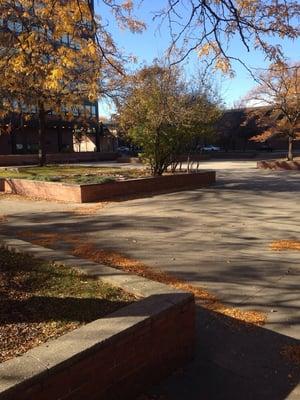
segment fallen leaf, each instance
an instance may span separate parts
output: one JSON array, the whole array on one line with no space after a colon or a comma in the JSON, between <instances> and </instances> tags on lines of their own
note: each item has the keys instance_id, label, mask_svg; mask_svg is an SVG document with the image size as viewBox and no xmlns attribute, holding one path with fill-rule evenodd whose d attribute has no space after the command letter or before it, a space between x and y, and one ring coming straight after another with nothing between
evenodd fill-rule
<instances>
[{"instance_id":1,"label":"fallen leaf","mask_svg":"<svg viewBox=\"0 0 300 400\"><path fill-rule=\"evenodd\" d=\"M292 250L296 250L300 251L300 241L296 240L280 240L276 241L273 241L270 246L272 250L277 251Z\"/></svg>"}]
</instances>

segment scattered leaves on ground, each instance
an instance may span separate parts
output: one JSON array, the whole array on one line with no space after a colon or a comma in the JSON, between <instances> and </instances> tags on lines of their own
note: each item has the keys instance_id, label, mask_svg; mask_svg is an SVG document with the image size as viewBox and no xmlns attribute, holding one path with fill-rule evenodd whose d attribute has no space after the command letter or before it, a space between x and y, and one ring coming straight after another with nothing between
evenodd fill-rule
<instances>
[{"instance_id":1,"label":"scattered leaves on ground","mask_svg":"<svg viewBox=\"0 0 300 400\"><path fill-rule=\"evenodd\" d=\"M77 235L73 235L64 233L52 233L48 232L44 233L39 233L29 230L23 230L16 232L17 236L25 240L27 240L34 244L47 247L51 247L55 246L58 242L65 242L71 244L78 244L79 237Z\"/></svg>"},{"instance_id":2,"label":"scattered leaves on ground","mask_svg":"<svg viewBox=\"0 0 300 400\"><path fill-rule=\"evenodd\" d=\"M300 251L300 241L296 240L280 240L276 241L273 241L270 246L272 250L277 251L292 250L296 250Z\"/></svg>"},{"instance_id":3,"label":"scattered leaves on ground","mask_svg":"<svg viewBox=\"0 0 300 400\"><path fill-rule=\"evenodd\" d=\"M288 361L295 364L300 365L300 344L297 344L293 345L284 345L280 353L283 357Z\"/></svg>"},{"instance_id":4,"label":"scattered leaves on ground","mask_svg":"<svg viewBox=\"0 0 300 400\"><path fill-rule=\"evenodd\" d=\"M206 305L206 308L210 310L221 314L234 319L235 320L248 324L260 326L263 326L266 322L267 317L266 314L259 311L251 310L247 311L232 307L228 307L220 302L213 302L210 304Z\"/></svg>"},{"instance_id":5,"label":"scattered leaves on ground","mask_svg":"<svg viewBox=\"0 0 300 400\"><path fill-rule=\"evenodd\" d=\"M54 247L60 242L68 243L72 250L73 255L84 258L135 274L155 281L169 285L177 289L192 292L196 299L201 302L202 306L216 313L230 317L233 324L245 323L243 324L263 326L266 321L266 314L255 310L249 311L242 310L222 304L215 295L202 288L191 285L186 282L171 275L152 268L139 261L114 251L99 249L92 243L82 243L82 236L78 235L69 235L56 233L50 234L44 234L24 231L18 234L36 244L43 245L48 242L50 247Z\"/></svg>"},{"instance_id":6,"label":"scattered leaves on ground","mask_svg":"<svg viewBox=\"0 0 300 400\"><path fill-rule=\"evenodd\" d=\"M99 202L95 204L91 206L92 205L86 205L84 204L79 207L73 209L72 212L73 213L76 215L83 215L81 216L94 215L98 211L103 209L107 207L109 203L110 202Z\"/></svg>"},{"instance_id":7,"label":"scattered leaves on ground","mask_svg":"<svg viewBox=\"0 0 300 400\"><path fill-rule=\"evenodd\" d=\"M73 251L73 255L90 259L98 263L102 263L109 266L127 271L137 275L169 285L177 289L192 292L197 299L198 300L202 301L202 305L209 310L222 314L244 323L262 326L266 321L266 314L256 311L245 311L231 307L227 307L218 300L216 296L204 289L193 286L169 274L159 271L155 271L151 268L140 262L117 252L97 249L93 244L79 244Z\"/></svg>"},{"instance_id":8,"label":"scattered leaves on ground","mask_svg":"<svg viewBox=\"0 0 300 400\"><path fill-rule=\"evenodd\" d=\"M86 276L69 267L58 266L35 259L28 255L12 252L0 247L0 363L21 354L51 338L57 337L85 323L92 321L112 312L134 300L133 296L129 295L118 289Z\"/></svg>"}]
</instances>

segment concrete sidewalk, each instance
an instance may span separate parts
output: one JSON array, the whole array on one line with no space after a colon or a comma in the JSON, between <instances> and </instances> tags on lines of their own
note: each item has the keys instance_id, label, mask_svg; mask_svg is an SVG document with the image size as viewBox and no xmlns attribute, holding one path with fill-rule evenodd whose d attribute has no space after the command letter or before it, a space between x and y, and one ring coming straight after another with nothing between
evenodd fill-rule
<instances>
[{"instance_id":1,"label":"concrete sidewalk","mask_svg":"<svg viewBox=\"0 0 300 400\"><path fill-rule=\"evenodd\" d=\"M135 258L154 268L173 274L196 286L205 287L228 305L248 310L256 309L267 314L267 324L262 328L250 328L233 329L229 318L209 312L198 305L198 344L195 362L151 392L157 400L161 394L167 399L265 399L269 400L299 399L300 367L289 362L281 353L286 349L300 344L300 273L299 252L273 252L269 246L273 241L285 239L300 240L300 207L299 203L300 177L298 172L278 172L255 170L253 161L203 162L203 168L214 168L218 165L217 182L215 187L156 196L135 200L111 203L103 208L101 204L85 205L39 202L0 196L0 214L9 216L7 222L1 225L1 232L15 236L19 231L48 232L82 235L82 242L93 242L98 248L115 250ZM78 215L77 210L86 211L87 215ZM60 248L68 250L68 246L61 242Z\"/></svg>"}]
</instances>

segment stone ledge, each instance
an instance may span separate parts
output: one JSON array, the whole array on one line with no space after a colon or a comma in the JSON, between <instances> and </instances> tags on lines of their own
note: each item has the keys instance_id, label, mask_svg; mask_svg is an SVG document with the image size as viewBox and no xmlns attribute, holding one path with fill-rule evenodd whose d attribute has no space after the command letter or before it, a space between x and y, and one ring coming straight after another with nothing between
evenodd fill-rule
<instances>
[{"instance_id":1,"label":"stone ledge","mask_svg":"<svg viewBox=\"0 0 300 400\"><path fill-rule=\"evenodd\" d=\"M73 331L30 350L22 356L0 364L0 400L49 400L89 398L111 399L115 398L130 399L151 384L158 381L186 361L192 357L195 337L195 307L193 294L173 289L166 285L98 264L84 260L20 240L0 235L0 244L9 249L30 254L58 264L68 264L109 283L122 288L129 292L144 298L111 314L106 317L92 322Z\"/></svg>"}]
</instances>

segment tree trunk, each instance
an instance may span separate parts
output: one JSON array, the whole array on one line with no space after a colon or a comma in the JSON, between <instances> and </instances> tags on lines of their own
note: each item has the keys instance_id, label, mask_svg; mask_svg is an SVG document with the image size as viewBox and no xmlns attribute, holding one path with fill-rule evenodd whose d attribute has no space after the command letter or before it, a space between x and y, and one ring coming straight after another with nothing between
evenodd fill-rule
<instances>
[{"instance_id":1,"label":"tree trunk","mask_svg":"<svg viewBox=\"0 0 300 400\"><path fill-rule=\"evenodd\" d=\"M61 123L59 120L57 127L57 140L58 152L60 153L62 150L62 136Z\"/></svg>"},{"instance_id":2,"label":"tree trunk","mask_svg":"<svg viewBox=\"0 0 300 400\"><path fill-rule=\"evenodd\" d=\"M11 141L11 150L12 154L16 154L17 153L16 148L16 130L13 125L12 123L11 125L11 131L10 135Z\"/></svg>"},{"instance_id":3,"label":"tree trunk","mask_svg":"<svg viewBox=\"0 0 300 400\"><path fill-rule=\"evenodd\" d=\"M174 161L171 165L171 172L174 173L176 172L177 167L179 163L179 161Z\"/></svg>"},{"instance_id":4,"label":"tree trunk","mask_svg":"<svg viewBox=\"0 0 300 400\"><path fill-rule=\"evenodd\" d=\"M291 136L289 136L288 141L288 161L293 161L293 137Z\"/></svg>"},{"instance_id":5,"label":"tree trunk","mask_svg":"<svg viewBox=\"0 0 300 400\"><path fill-rule=\"evenodd\" d=\"M103 124L104 123L100 122L99 127L97 123L96 130L95 141L96 147L96 151L99 152L101 151L100 144L100 134L103 138L104 132Z\"/></svg>"},{"instance_id":6,"label":"tree trunk","mask_svg":"<svg viewBox=\"0 0 300 400\"><path fill-rule=\"evenodd\" d=\"M24 122L22 112L20 115L20 122L19 120L20 125L18 126L20 126L19 130L22 137L22 142L24 154L28 152L28 145L27 134L25 130L24 129Z\"/></svg>"},{"instance_id":7,"label":"tree trunk","mask_svg":"<svg viewBox=\"0 0 300 400\"><path fill-rule=\"evenodd\" d=\"M187 158L187 173L189 173L191 169L193 162L191 158L192 154L192 151L191 146L188 151Z\"/></svg>"},{"instance_id":8,"label":"tree trunk","mask_svg":"<svg viewBox=\"0 0 300 400\"><path fill-rule=\"evenodd\" d=\"M160 140L159 133L160 135L159 129L156 129L155 141L154 148L154 158L153 163L154 161L153 170L153 175L155 176L157 176L162 175L159 172L161 166L160 153Z\"/></svg>"},{"instance_id":9,"label":"tree trunk","mask_svg":"<svg viewBox=\"0 0 300 400\"><path fill-rule=\"evenodd\" d=\"M38 113L39 127L38 131L39 143L38 141L39 147L38 151L39 165L43 167L46 163L46 148L45 144L46 140L46 114L43 103L39 102L38 105Z\"/></svg>"}]
</instances>

